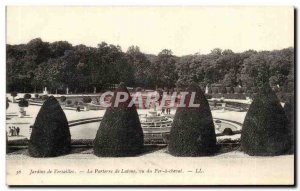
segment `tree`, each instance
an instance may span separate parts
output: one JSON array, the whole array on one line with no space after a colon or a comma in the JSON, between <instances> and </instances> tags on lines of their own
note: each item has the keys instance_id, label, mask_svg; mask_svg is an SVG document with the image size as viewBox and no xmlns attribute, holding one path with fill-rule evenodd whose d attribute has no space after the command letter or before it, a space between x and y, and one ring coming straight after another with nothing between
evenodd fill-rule
<instances>
[{"instance_id":1,"label":"tree","mask_svg":"<svg viewBox=\"0 0 300 191\"><path fill-rule=\"evenodd\" d=\"M168 147L170 154L177 156L204 156L213 154L216 150L216 138L212 116L208 102L203 93L197 84L191 84L187 90L189 93L186 97L185 101L186 107L181 108L177 108L174 120L172 125ZM188 107L191 98L192 92L196 92L194 104L200 104L200 107Z\"/></svg>"},{"instance_id":2,"label":"tree","mask_svg":"<svg viewBox=\"0 0 300 191\"><path fill-rule=\"evenodd\" d=\"M148 85L150 80L149 72L151 65L151 63L147 58L140 50L138 46L130 46L127 51L126 54L129 63L132 67L132 68L134 75L134 85L144 87Z\"/></svg>"},{"instance_id":3,"label":"tree","mask_svg":"<svg viewBox=\"0 0 300 191\"><path fill-rule=\"evenodd\" d=\"M236 81L237 81L236 78L237 75L235 74L233 70L232 69L229 73L225 74L223 81L223 85L229 87L233 87L237 84Z\"/></svg>"},{"instance_id":4,"label":"tree","mask_svg":"<svg viewBox=\"0 0 300 191\"><path fill-rule=\"evenodd\" d=\"M269 71L269 64L268 62L269 52L260 52L262 53L255 54L244 60L244 63L243 68L241 72L242 74L241 78L244 85L248 87L255 86L255 87L259 87L263 85L268 82L269 82L269 78L271 77L271 73Z\"/></svg>"},{"instance_id":5,"label":"tree","mask_svg":"<svg viewBox=\"0 0 300 191\"><path fill-rule=\"evenodd\" d=\"M270 156L284 154L290 149L291 145L291 140L289 136L288 120L282 107L276 95L272 90L270 86L266 82L260 89L258 94L255 98L250 107L245 118L244 123L242 128L241 139L241 146L244 152L250 155L265 156Z\"/></svg>"},{"instance_id":6,"label":"tree","mask_svg":"<svg viewBox=\"0 0 300 191\"><path fill-rule=\"evenodd\" d=\"M55 41L57 42L50 43L49 48L51 52L51 54L53 58L57 58L63 56L67 50L72 50L73 48L71 44L66 41Z\"/></svg>"},{"instance_id":7,"label":"tree","mask_svg":"<svg viewBox=\"0 0 300 191\"><path fill-rule=\"evenodd\" d=\"M29 148L28 148L30 156L35 157L54 157L66 154L70 152L71 148L71 137L70 133L67 119L60 105L54 96L50 96L44 103L39 112L34 123L29 143Z\"/></svg>"},{"instance_id":8,"label":"tree","mask_svg":"<svg viewBox=\"0 0 300 191\"><path fill-rule=\"evenodd\" d=\"M292 47L280 50L258 52L251 50L240 53L235 53L231 50L222 50L218 48L214 49L208 55L198 53L179 57L173 55L171 50L164 49L157 55L142 53L138 46L132 46L128 48L127 52L123 52L120 46L109 44L102 42L96 47L89 47L81 44L74 46L66 41L59 41L51 43L47 42L43 42L39 37L30 41L26 44L10 45L6 45L6 55L7 91L37 92L46 86L51 91L65 92L67 86L71 92L92 92L95 88L99 91L105 90L123 81L129 86L148 88L153 89L157 87L166 88L172 88L176 85L186 87L190 82L195 82L203 86L215 84L220 84L227 86L235 86L240 85L247 88L255 86L260 86L262 81L269 81L273 85L278 85L287 92L294 92L294 49Z\"/></svg>"},{"instance_id":9,"label":"tree","mask_svg":"<svg viewBox=\"0 0 300 191\"><path fill-rule=\"evenodd\" d=\"M131 99L130 95L125 85L121 83L114 93L111 103L112 103L111 107L107 108L104 116L100 124L96 137L94 141L94 153L96 156L113 157L118 157L131 156L136 155L142 152L143 148L143 133L135 105L129 106ZM119 104L115 108L116 97L119 92L129 95L127 101Z\"/></svg>"},{"instance_id":10,"label":"tree","mask_svg":"<svg viewBox=\"0 0 300 191\"><path fill-rule=\"evenodd\" d=\"M126 82L129 86L133 84L133 70L126 57L126 54L122 52L120 46L109 45L103 41L96 49L91 49L91 57L89 61L90 65L90 85L99 89L104 89L109 87L112 85L120 83L122 81Z\"/></svg>"},{"instance_id":11,"label":"tree","mask_svg":"<svg viewBox=\"0 0 300 191\"><path fill-rule=\"evenodd\" d=\"M156 61L151 68L152 79L154 83L155 84L160 87L164 87L170 88L174 87L176 81L177 81L176 64L175 66L176 61L174 56L172 55L172 51L170 50L164 49L159 53Z\"/></svg>"}]
</instances>

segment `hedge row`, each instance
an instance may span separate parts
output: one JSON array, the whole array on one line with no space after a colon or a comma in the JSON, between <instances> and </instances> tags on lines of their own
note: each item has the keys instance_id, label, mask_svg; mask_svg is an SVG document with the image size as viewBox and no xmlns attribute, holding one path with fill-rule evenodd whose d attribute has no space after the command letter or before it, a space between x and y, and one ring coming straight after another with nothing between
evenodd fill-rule
<instances>
[{"instance_id":1,"label":"hedge row","mask_svg":"<svg viewBox=\"0 0 300 191\"><path fill-rule=\"evenodd\" d=\"M291 151L293 143L293 129L294 122L292 121L293 107L286 108L285 112L281 105L275 93L268 85L260 89L248 111L243 126L241 136L241 146L242 150L250 155L267 155L271 156L284 154ZM216 136L212 116L208 102L200 88L196 84L192 84L185 90L190 93L186 97L185 102L186 107L177 109L170 133L168 149L169 153L175 156L206 156L214 154L217 150L216 141ZM105 114L101 122L95 138L93 142L94 154L98 156L111 157L135 156L143 152L144 146L144 136L135 106L128 107L131 97L114 108L115 97L116 93L121 92L129 94L125 84L121 84L112 97L112 106L106 110ZM44 103L39 112L33 127L28 149L31 157L53 157L63 155L69 153L71 148L71 137L67 120L65 115L57 100L51 95ZM189 100L192 96L192 92L196 92L194 103L200 105L196 107L188 107Z\"/></svg>"},{"instance_id":2,"label":"hedge row","mask_svg":"<svg viewBox=\"0 0 300 191\"><path fill-rule=\"evenodd\" d=\"M243 87L209 87L208 90L208 94L230 94L235 93L233 94L247 93L249 94L258 93L258 91L259 91L257 87L247 87L249 88ZM274 92L281 92L290 93L293 92L289 89L282 87L273 86L272 88Z\"/></svg>"}]
</instances>

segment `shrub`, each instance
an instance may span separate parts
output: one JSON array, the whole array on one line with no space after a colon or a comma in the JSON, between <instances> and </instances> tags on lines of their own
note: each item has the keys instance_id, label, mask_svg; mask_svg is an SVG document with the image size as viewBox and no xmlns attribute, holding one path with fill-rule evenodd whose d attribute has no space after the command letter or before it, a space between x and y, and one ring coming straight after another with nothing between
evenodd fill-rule
<instances>
[{"instance_id":1,"label":"shrub","mask_svg":"<svg viewBox=\"0 0 300 191\"><path fill-rule=\"evenodd\" d=\"M74 101L74 105L76 105L77 106L79 102L78 101Z\"/></svg>"},{"instance_id":2,"label":"shrub","mask_svg":"<svg viewBox=\"0 0 300 191\"><path fill-rule=\"evenodd\" d=\"M250 107L245 118L242 130L241 137L241 145L244 152L250 155L267 156L271 156L283 154L290 149L291 145L288 128L288 121L284 111L276 95L268 84L267 84L260 88L258 95L255 98Z\"/></svg>"},{"instance_id":3,"label":"shrub","mask_svg":"<svg viewBox=\"0 0 300 191\"><path fill-rule=\"evenodd\" d=\"M68 105L72 104L72 100L68 100L66 101Z\"/></svg>"},{"instance_id":4,"label":"shrub","mask_svg":"<svg viewBox=\"0 0 300 191\"><path fill-rule=\"evenodd\" d=\"M70 133L67 119L60 105L54 96L50 96L44 103L39 112L37 116L34 124L32 129L32 133L30 138L28 151L29 151L30 156L35 157L53 157L69 153L71 146L71 137Z\"/></svg>"},{"instance_id":5,"label":"shrub","mask_svg":"<svg viewBox=\"0 0 300 191\"><path fill-rule=\"evenodd\" d=\"M200 89L196 84L191 84L187 90L190 93L186 96L185 103L187 106L191 96L191 92L196 92L194 103L200 104L200 107L179 107L176 112L174 120L171 129L169 142L168 149L171 155L178 156L204 156L213 154L216 150L216 138L212 116L208 102L205 97L203 93Z\"/></svg>"},{"instance_id":6,"label":"shrub","mask_svg":"<svg viewBox=\"0 0 300 191\"><path fill-rule=\"evenodd\" d=\"M234 87L234 92L235 94L242 93L242 89L239 87Z\"/></svg>"},{"instance_id":7,"label":"shrub","mask_svg":"<svg viewBox=\"0 0 300 191\"><path fill-rule=\"evenodd\" d=\"M84 98L82 99L84 103L90 103L92 100L92 98L88 96L84 96L86 97L82 97Z\"/></svg>"},{"instance_id":8,"label":"shrub","mask_svg":"<svg viewBox=\"0 0 300 191\"><path fill-rule=\"evenodd\" d=\"M228 128L225 128L223 132L223 135L233 135L233 133L232 129Z\"/></svg>"},{"instance_id":9,"label":"shrub","mask_svg":"<svg viewBox=\"0 0 300 191\"><path fill-rule=\"evenodd\" d=\"M226 94L227 92L225 87L219 87L219 91L220 89L219 93Z\"/></svg>"},{"instance_id":10,"label":"shrub","mask_svg":"<svg viewBox=\"0 0 300 191\"><path fill-rule=\"evenodd\" d=\"M28 107L28 101L25 99L24 98L20 99L20 101L18 102L18 106L21 107Z\"/></svg>"},{"instance_id":11,"label":"shrub","mask_svg":"<svg viewBox=\"0 0 300 191\"><path fill-rule=\"evenodd\" d=\"M233 93L233 88L231 87L226 87L226 90L227 94L232 93Z\"/></svg>"},{"instance_id":12,"label":"shrub","mask_svg":"<svg viewBox=\"0 0 300 191\"><path fill-rule=\"evenodd\" d=\"M143 148L144 141L143 137L143 133L139 119L138 113L137 113L135 105L128 107L128 105L131 101L131 97L125 85L121 83L114 93L114 95L112 99L112 103L111 107L107 108L104 116L97 133L96 137L94 141L94 154L97 156L112 157L116 157L131 156L136 155L142 152ZM118 104L118 107L114 107L117 92L123 92L128 93L129 99L125 102Z\"/></svg>"},{"instance_id":13,"label":"shrub","mask_svg":"<svg viewBox=\"0 0 300 191\"><path fill-rule=\"evenodd\" d=\"M41 99L45 101L47 100L49 96L47 95L42 95Z\"/></svg>"},{"instance_id":14,"label":"shrub","mask_svg":"<svg viewBox=\"0 0 300 191\"><path fill-rule=\"evenodd\" d=\"M218 89L219 91L218 87L212 87L211 89L213 94L215 94L219 93Z\"/></svg>"},{"instance_id":15,"label":"shrub","mask_svg":"<svg viewBox=\"0 0 300 191\"><path fill-rule=\"evenodd\" d=\"M39 96L40 95L36 93L34 96L36 97L34 98L38 98Z\"/></svg>"},{"instance_id":16,"label":"shrub","mask_svg":"<svg viewBox=\"0 0 300 191\"><path fill-rule=\"evenodd\" d=\"M65 102L66 100L66 96L61 96L60 99L61 102Z\"/></svg>"},{"instance_id":17,"label":"shrub","mask_svg":"<svg viewBox=\"0 0 300 191\"><path fill-rule=\"evenodd\" d=\"M31 94L27 93L25 94L24 95L24 99L30 99L31 98Z\"/></svg>"},{"instance_id":18,"label":"shrub","mask_svg":"<svg viewBox=\"0 0 300 191\"><path fill-rule=\"evenodd\" d=\"M14 97L18 96L17 95L17 92L11 92L11 96Z\"/></svg>"}]
</instances>

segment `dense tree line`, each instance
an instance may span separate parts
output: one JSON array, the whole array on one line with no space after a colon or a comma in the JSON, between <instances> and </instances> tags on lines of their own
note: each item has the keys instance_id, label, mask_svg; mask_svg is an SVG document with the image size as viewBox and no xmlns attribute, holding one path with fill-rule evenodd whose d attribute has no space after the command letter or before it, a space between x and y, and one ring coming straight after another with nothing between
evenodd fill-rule
<instances>
[{"instance_id":1,"label":"dense tree line","mask_svg":"<svg viewBox=\"0 0 300 191\"><path fill-rule=\"evenodd\" d=\"M70 92L76 93L83 92L93 92L96 88L98 92L121 82L125 82L128 86L148 88L170 88L184 86L191 82L195 82L203 86L217 84L228 87L242 86L245 87L255 87L265 82L269 82L273 86L284 87L289 91L293 91L294 81L294 48L288 48L280 50L258 52L251 50L240 53L235 53L230 50L213 49L210 54L197 54L178 57L172 54L172 51L167 49L162 50L158 55L143 54L137 46L130 46L126 52L122 52L121 47L102 42L96 47L88 47L84 45L73 46L69 43L65 41L59 41L51 43L44 42L39 38L32 40L26 44L12 45L7 45L7 57L6 61L7 69L7 91L32 92L41 92L43 87L47 87L52 92L65 93L65 89L69 88Z\"/></svg>"},{"instance_id":2,"label":"dense tree line","mask_svg":"<svg viewBox=\"0 0 300 191\"><path fill-rule=\"evenodd\" d=\"M293 91L294 81L294 48L287 48L287 49L257 52L252 50L246 51L242 53L234 53L230 50L226 50L216 49L212 50L210 54L204 55L200 55L198 54L181 57L177 64L177 70L179 77L177 81L177 86L185 85L193 81L205 86L208 84L219 84L223 86L230 87L240 86L248 88L251 87L258 87L267 82L269 82L271 86L283 87L289 91Z\"/></svg>"}]
</instances>

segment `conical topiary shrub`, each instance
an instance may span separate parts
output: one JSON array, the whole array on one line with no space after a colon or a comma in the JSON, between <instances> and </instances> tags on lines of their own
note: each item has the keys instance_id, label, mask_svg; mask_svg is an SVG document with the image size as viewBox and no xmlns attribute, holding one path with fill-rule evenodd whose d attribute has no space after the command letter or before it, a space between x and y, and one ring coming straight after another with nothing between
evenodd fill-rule
<instances>
[{"instance_id":1,"label":"conical topiary shrub","mask_svg":"<svg viewBox=\"0 0 300 191\"><path fill-rule=\"evenodd\" d=\"M101 122L94 141L94 154L98 156L111 157L116 157L133 156L138 154L142 152L144 143L143 134L139 118L135 105L128 107L131 100L130 95L125 85L121 83L114 93L111 103L111 107L107 108L104 116ZM119 92L124 93L128 95L128 101L119 103L115 108L116 97Z\"/></svg>"},{"instance_id":2,"label":"conical topiary shrub","mask_svg":"<svg viewBox=\"0 0 300 191\"><path fill-rule=\"evenodd\" d=\"M295 140L294 135L294 130L295 126L294 121L294 101L292 98L290 101L285 103L284 108L285 113L287 117L289 123L288 127L289 129L291 142L291 146L290 153L294 153L294 144Z\"/></svg>"},{"instance_id":3,"label":"conical topiary shrub","mask_svg":"<svg viewBox=\"0 0 300 191\"><path fill-rule=\"evenodd\" d=\"M246 153L250 155L263 156L271 156L283 154L288 151L291 145L291 140L289 136L288 121L284 111L275 93L268 84L266 84L258 90L260 91L252 103L246 115L242 129L241 138L241 144L242 150Z\"/></svg>"},{"instance_id":4,"label":"conical topiary shrub","mask_svg":"<svg viewBox=\"0 0 300 191\"><path fill-rule=\"evenodd\" d=\"M216 150L216 138L213 120L210 108L205 96L197 84L191 84L187 90L190 93L186 96L185 103L186 107L178 107L175 116L171 129L168 147L168 150L171 155L178 156L205 156L213 154ZM200 107L188 107L190 99L192 92L196 92L194 104L200 104Z\"/></svg>"},{"instance_id":5,"label":"conical topiary shrub","mask_svg":"<svg viewBox=\"0 0 300 191\"><path fill-rule=\"evenodd\" d=\"M50 96L44 103L39 112L37 116L34 124L32 130L32 132L29 143L29 152L30 156L35 157L53 157L69 153L71 146L71 137L70 133L67 119L60 105L54 96Z\"/></svg>"}]
</instances>

